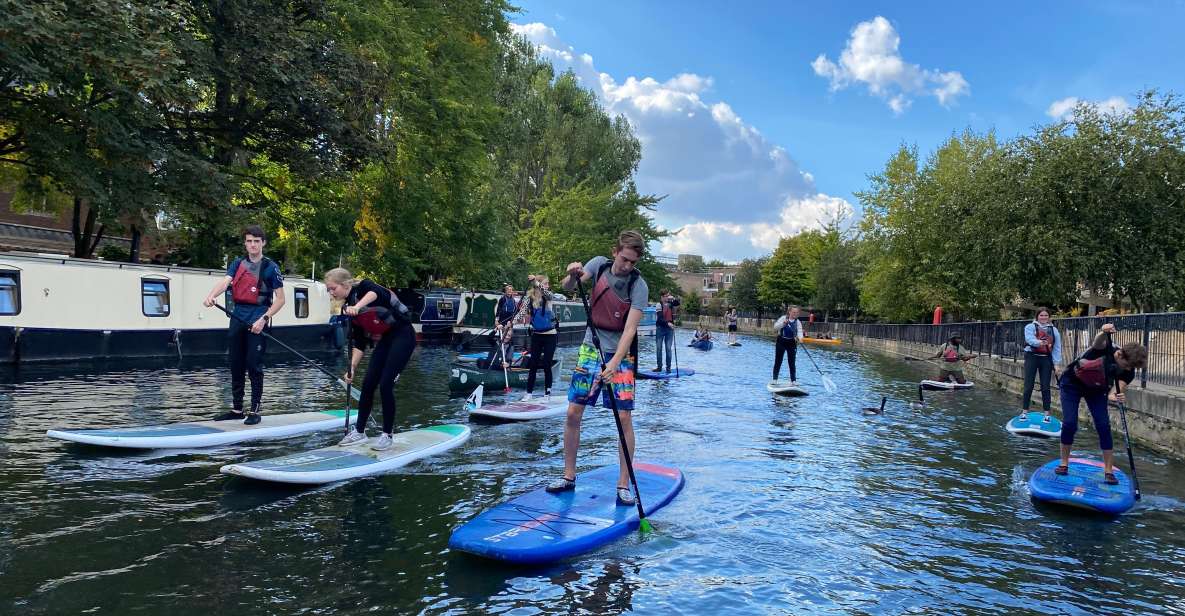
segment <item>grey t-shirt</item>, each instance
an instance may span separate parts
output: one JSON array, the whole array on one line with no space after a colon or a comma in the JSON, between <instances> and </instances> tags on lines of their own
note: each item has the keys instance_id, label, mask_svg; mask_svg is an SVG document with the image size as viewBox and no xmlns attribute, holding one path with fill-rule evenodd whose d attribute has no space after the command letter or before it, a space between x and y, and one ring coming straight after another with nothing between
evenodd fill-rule
<instances>
[{"instance_id":1,"label":"grey t-shirt","mask_svg":"<svg viewBox=\"0 0 1185 616\"><path fill-rule=\"evenodd\" d=\"M613 274L611 266L604 271L607 282L620 299L629 301L632 309L644 310L647 305L648 297L648 286L644 279L639 275L628 298L627 292L630 276L620 277ZM607 362L615 352L620 341L622 332L610 332L597 327L597 333ZM591 277L586 288L591 302L592 298L591 294L596 285L598 272L602 266L611 261L602 255L593 258L584 265L584 271L589 273ZM592 335L590 329L586 328L584 343L592 346Z\"/></svg>"}]
</instances>

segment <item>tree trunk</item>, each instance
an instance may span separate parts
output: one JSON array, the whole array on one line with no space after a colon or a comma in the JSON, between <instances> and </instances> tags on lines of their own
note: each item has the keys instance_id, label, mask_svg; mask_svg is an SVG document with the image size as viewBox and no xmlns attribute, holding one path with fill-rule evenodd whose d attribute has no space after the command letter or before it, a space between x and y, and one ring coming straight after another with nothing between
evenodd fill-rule
<instances>
[{"instance_id":1,"label":"tree trunk","mask_svg":"<svg viewBox=\"0 0 1185 616\"><path fill-rule=\"evenodd\" d=\"M140 259L140 248L142 235L138 225L132 225L132 231L131 244L128 261L131 263L139 263Z\"/></svg>"},{"instance_id":2,"label":"tree trunk","mask_svg":"<svg viewBox=\"0 0 1185 616\"><path fill-rule=\"evenodd\" d=\"M88 205L85 222L81 222L82 198L75 196L73 200L73 214L71 227L74 243L73 258L92 258L95 250L103 235L104 225L100 224L96 233L95 227L97 216L95 210Z\"/></svg>"}]
</instances>

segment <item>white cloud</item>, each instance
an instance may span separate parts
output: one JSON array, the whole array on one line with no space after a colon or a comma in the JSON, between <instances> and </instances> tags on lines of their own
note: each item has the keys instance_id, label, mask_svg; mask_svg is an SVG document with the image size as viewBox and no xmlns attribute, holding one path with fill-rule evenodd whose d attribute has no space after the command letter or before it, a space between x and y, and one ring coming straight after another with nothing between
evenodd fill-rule
<instances>
[{"instance_id":1,"label":"white cloud","mask_svg":"<svg viewBox=\"0 0 1185 616\"><path fill-rule=\"evenodd\" d=\"M1125 114L1131 111L1131 107L1123 97L1115 96L1105 100L1093 102L1080 100L1076 97L1068 97L1053 102L1046 111L1047 115L1056 120L1072 121L1074 117L1074 110L1081 102L1094 107L1103 114Z\"/></svg>"},{"instance_id":2,"label":"white cloud","mask_svg":"<svg viewBox=\"0 0 1185 616\"><path fill-rule=\"evenodd\" d=\"M541 54L560 70L571 69L584 85L596 93L609 114L626 116L642 145L643 154L636 179L640 191L668 196L658 206L656 221L667 229L684 228L680 235L662 244L664 253L692 252L710 258L731 259L768 253L765 244L753 244L749 234L757 228L768 235L771 229L787 228L785 209L826 195L817 195L814 177L801 169L785 148L767 140L756 128L746 123L727 102L704 100L714 86L713 78L685 72L668 78L626 76L624 80L596 70L592 57L564 43L553 28L539 23L512 26L513 30L536 45Z\"/></svg>"},{"instance_id":3,"label":"white cloud","mask_svg":"<svg viewBox=\"0 0 1185 616\"><path fill-rule=\"evenodd\" d=\"M821 54L810 64L816 74L829 80L831 91L838 91L854 84L865 84L870 93L884 99L895 114L901 114L911 106L913 96L933 94L941 105L948 107L954 103L957 96L969 94L969 84L958 71L942 72L906 62L899 53L900 37L887 19L878 15L873 20L856 24L837 64Z\"/></svg>"}]
</instances>

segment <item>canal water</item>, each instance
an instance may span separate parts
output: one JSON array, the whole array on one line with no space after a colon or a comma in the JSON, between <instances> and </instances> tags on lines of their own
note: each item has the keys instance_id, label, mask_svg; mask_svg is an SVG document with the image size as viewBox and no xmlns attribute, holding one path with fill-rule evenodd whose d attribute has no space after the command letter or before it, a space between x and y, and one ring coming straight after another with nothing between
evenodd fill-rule
<instances>
[{"instance_id":1,"label":"canal water","mask_svg":"<svg viewBox=\"0 0 1185 616\"><path fill-rule=\"evenodd\" d=\"M219 474L222 464L275 456L332 444L336 432L192 451L113 451L47 441L49 428L147 424L207 418L230 400L224 366L165 363L23 368L0 375L0 614L313 614L370 612L398 614L832 613L1185 614L1185 464L1137 449L1144 499L1133 512L1115 519L1100 519L1030 502L1025 482L1032 471L1055 455L1056 443L1008 435L1002 426L1017 404L1014 395L985 389L928 395L925 408L910 408L923 367L880 355L807 347L839 389L826 394L807 356L800 350L799 377L812 391L805 398L775 398L765 391L773 352L769 341L742 336L743 346L700 351L680 346L678 361L699 373L677 382L641 382L638 389L639 458L674 464L687 475L684 492L651 519L656 531L644 538L634 535L579 558L540 568L511 567L448 551L449 531L494 504L542 485L561 471L562 418L517 424L475 425L470 443L385 476L311 489L275 487ZM421 348L398 386L398 430L468 420L460 398L447 398L447 348ZM296 362L268 367L264 410L271 413L341 408L341 394L324 375ZM586 411L580 470L615 463L616 431L607 410ZM1078 441L1082 452L1097 455L1095 433L1085 428ZM859 409L877 404L882 394L890 397L884 416L867 417ZM644 341L642 366L653 364L653 341ZM570 368L575 349L560 350Z\"/></svg>"}]
</instances>

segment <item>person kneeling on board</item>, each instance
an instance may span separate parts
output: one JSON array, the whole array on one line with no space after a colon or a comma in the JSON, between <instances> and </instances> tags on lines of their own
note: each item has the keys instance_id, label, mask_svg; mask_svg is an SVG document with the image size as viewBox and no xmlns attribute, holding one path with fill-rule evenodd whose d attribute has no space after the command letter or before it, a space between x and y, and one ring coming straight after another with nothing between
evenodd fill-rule
<instances>
[{"instance_id":1,"label":"person kneeling on board","mask_svg":"<svg viewBox=\"0 0 1185 616\"><path fill-rule=\"evenodd\" d=\"M1135 370L1145 367L1147 359L1147 349L1138 343L1130 342L1116 348L1110 337L1117 329L1109 323L1103 326L1087 351L1068 366L1059 379L1061 407L1063 411L1060 454L1061 462L1054 472L1066 476L1075 435L1078 428L1078 411L1081 400L1085 400L1098 434L1103 457L1105 483L1116 486L1119 482L1113 472L1113 445L1108 410L1108 400L1119 403L1125 402L1124 392L1135 376ZM1118 391L1113 390L1116 383Z\"/></svg>"},{"instance_id":2,"label":"person kneeling on board","mask_svg":"<svg viewBox=\"0 0 1185 616\"><path fill-rule=\"evenodd\" d=\"M959 362L966 362L979 356L974 354L964 353L962 347L963 339L961 333L953 333L948 342L943 344L935 355L929 357L926 359L942 359L938 382L947 382L953 376L958 384L966 384L966 379Z\"/></svg>"},{"instance_id":3,"label":"person kneeling on board","mask_svg":"<svg viewBox=\"0 0 1185 616\"><path fill-rule=\"evenodd\" d=\"M416 346L416 338L408 310L392 291L367 279L357 280L345 268L335 268L326 272L324 280L329 293L336 299L344 300L343 313L351 318L349 342L351 348L350 367L343 379L348 383L352 382L354 372L368 347L374 348L361 389L358 405L358 415L354 430L350 430L340 442L341 447L366 442L365 428L371 412L376 388L380 391L383 410L382 434L371 449L384 450L391 447L396 408L394 385L400 373L406 366Z\"/></svg>"},{"instance_id":4,"label":"person kneeling on board","mask_svg":"<svg viewBox=\"0 0 1185 616\"><path fill-rule=\"evenodd\" d=\"M792 385L797 386L796 377L796 352L797 346L803 339L803 329L798 319L799 313L799 306L792 305L787 308L787 312L774 323L774 330L778 333L775 350L775 360L772 377L775 381L779 379L783 352L786 356Z\"/></svg>"}]
</instances>

